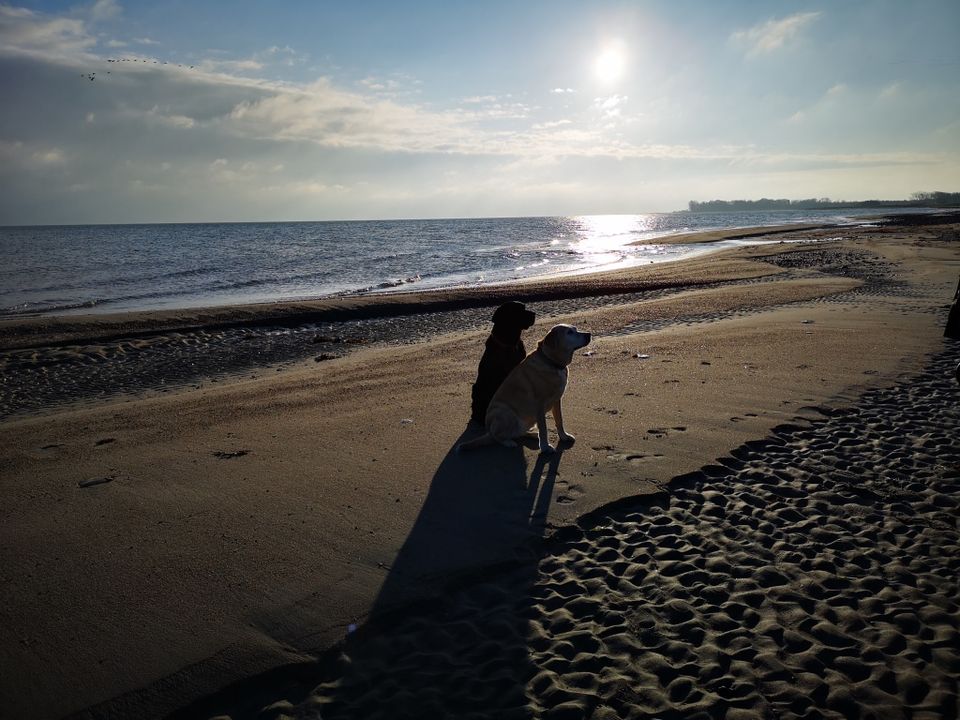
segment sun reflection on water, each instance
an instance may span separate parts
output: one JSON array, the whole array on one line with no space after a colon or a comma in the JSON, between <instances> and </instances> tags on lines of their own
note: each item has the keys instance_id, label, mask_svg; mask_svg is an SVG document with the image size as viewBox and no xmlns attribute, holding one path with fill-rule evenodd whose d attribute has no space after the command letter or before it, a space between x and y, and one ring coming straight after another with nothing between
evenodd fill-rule
<instances>
[{"instance_id":1,"label":"sun reflection on water","mask_svg":"<svg viewBox=\"0 0 960 720\"><path fill-rule=\"evenodd\" d=\"M625 245L639 238L641 234L652 231L652 215L592 215L590 216L580 216L575 218L577 229L581 237L579 241L573 244L575 248L585 251L611 250L615 248L621 248Z\"/></svg>"},{"instance_id":2,"label":"sun reflection on water","mask_svg":"<svg viewBox=\"0 0 960 720\"><path fill-rule=\"evenodd\" d=\"M673 234L673 229L667 226L663 215L651 214L622 214L618 215L586 215L567 218L566 232L561 235L561 244L565 247L564 255L578 257L573 263L559 263L558 272L566 274L603 269L612 269L661 262L677 258L690 252L689 248L657 244L656 237ZM555 239L550 243L553 247L559 242ZM532 267L528 263L525 268L515 268L519 270ZM633 245L636 241L644 244Z\"/></svg>"}]
</instances>

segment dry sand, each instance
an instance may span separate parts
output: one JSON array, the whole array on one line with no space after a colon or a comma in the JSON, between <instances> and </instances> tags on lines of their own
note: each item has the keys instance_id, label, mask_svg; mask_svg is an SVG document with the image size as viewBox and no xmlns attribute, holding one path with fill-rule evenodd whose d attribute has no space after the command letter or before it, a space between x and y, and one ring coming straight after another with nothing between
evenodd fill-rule
<instances>
[{"instance_id":1,"label":"dry sand","mask_svg":"<svg viewBox=\"0 0 960 720\"><path fill-rule=\"evenodd\" d=\"M182 717L257 717L261 707L277 703L264 717L342 717L539 717L692 716L699 711L737 715L844 713L855 705L868 714L942 713L956 707L957 652L956 386L940 380L959 352L939 337L960 266L955 225L849 231L840 242L739 249L709 260L511 288L508 295L544 304L528 345L556 321L571 321L596 334L591 354L576 357L564 412L578 443L550 459L524 448L452 453L468 418L469 391L485 332L457 314L507 297L504 290L365 300L347 310L377 317L379 303L431 309L390 324L416 340L418 317L455 331L411 345L372 344L325 363L309 360L284 370L140 399L122 393L107 403L83 389L108 383L114 362L101 362L80 390L55 377L45 385L89 406L47 404L0 424L3 506L0 533L0 705L10 717L160 717L180 707ZM150 316L0 326L13 368L29 367L28 339L67 344L29 349L41 365L68 346L75 355L128 343L127 330L150 339ZM201 312L160 320L160 334L206 332L212 339L231 323L280 315L308 323L336 307ZM361 629L339 648L351 624Z\"/></svg>"},{"instance_id":2,"label":"dry sand","mask_svg":"<svg viewBox=\"0 0 960 720\"><path fill-rule=\"evenodd\" d=\"M960 424L952 357L943 354L923 374L885 390L869 392L860 402L808 427L780 429L764 440L747 442L714 464L674 479L661 493L592 515L543 545L538 557L459 588L428 608L374 622L349 639L338 657L298 675L274 679L271 686L207 705L207 717L228 709L231 717L357 718L540 717L580 718L957 717L957 679L960 674L960 557L957 552L960 499L960 447L942 429Z\"/></svg>"}]
</instances>

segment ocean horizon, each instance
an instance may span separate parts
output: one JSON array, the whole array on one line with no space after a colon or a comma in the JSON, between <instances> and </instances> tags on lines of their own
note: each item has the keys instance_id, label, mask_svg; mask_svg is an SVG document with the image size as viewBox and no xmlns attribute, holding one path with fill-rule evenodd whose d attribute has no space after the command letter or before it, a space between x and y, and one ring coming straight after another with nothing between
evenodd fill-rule
<instances>
[{"instance_id":1,"label":"ocean horizon","mask_svg":"<svg viewBox=\"0 0 960 720\"><path fill-rule=\"evenodd\" d=\"M302 300L409 289L432 289L473 286L674 261L757 240L699 244L658 244L655 240L690 232L809 223L858 224L881 213L871 209L693 213L688 212L542 217L199 223L157 223L102 225L47 225L0 227L0 316L57 315L188 308ZM915 208L885 208L883 212L918 212Z\"/></svg>"}]
</instances>

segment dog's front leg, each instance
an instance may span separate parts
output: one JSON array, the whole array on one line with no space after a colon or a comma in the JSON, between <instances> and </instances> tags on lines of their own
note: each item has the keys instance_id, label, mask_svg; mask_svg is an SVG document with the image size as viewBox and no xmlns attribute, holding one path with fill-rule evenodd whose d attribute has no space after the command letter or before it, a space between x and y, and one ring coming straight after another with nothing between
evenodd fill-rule
<instances>
[{"instance_id":1,"label":"dog's front leg","mask_svg":"<svg viewBox=\"0 0 960 720\"><path fill-rule=\"evenodd\" d=\"M571 443L575 442L575 437L565 432L564 428L561 404L561 400L558 400L552 409L552 413L557 429L560 441L564 443Z\"/></svg>"},{"instance_id":2,"label":"dog's front leg","mask_svg":"<svg viewBox=\"0 0 960 720\"><path fill-rule=\"evenodd\" d=\"M539 440L539 452L545 454L554 452L555 448L549 444L548 434L546 420L546 415L545 411L538 414L537 419L537 424Z\"/></svg>"}]
</instances>

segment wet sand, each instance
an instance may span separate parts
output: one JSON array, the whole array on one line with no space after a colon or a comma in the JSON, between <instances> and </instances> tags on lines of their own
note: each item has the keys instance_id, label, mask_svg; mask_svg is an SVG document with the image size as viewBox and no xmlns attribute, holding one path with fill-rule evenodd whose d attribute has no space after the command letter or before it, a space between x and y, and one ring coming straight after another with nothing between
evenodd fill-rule
<instances>
[{"instance_id":1,"label":"wet sand","mask_svg":"<svg viewBox=\"0 0 960 720\"><path fill-rule=\"evenodd\" d=\"M959 350L939 337L960 266L956 224L850 230L834 241L742 248L700 261L496 289L353 300L348 307L315 304L0 324L5 366L0 437L4 505L1 535L0 659L4 667L0 703L16 717L183 717L367 717L664 717L844 714L855 705L863 717L948 712L956 706L957 635L956 385L946 373ZM464 458L451 451L467 429L469 392L491 308L508 296L535 303L540 317L527 346L556 321L572 321L596 335L589 354L575 358L564 413L578 443L550 459L529 450L493 448Z\"/></svg>"}]
</instances>

